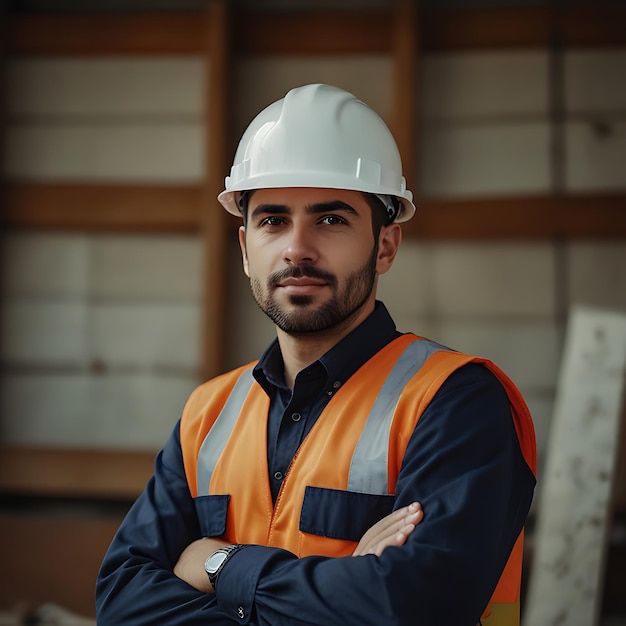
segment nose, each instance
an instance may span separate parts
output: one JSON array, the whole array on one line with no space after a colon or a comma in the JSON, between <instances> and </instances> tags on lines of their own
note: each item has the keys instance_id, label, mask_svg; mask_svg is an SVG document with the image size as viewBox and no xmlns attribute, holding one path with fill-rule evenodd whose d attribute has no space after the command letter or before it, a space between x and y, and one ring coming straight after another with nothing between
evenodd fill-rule
<instances>
[{"instance_id":1,"label":"nose","mask_svg":"<svg viewBox=\"0 0 626 626\"><path fill-rule=\"evenodd\" d=\"M298 265L303 263L307 263L311 264L316 262L318 258L318 254L316 246L310 230L304 226L294 223L288 233L287 238L283 252L283 259L286 264Z\"/></svg>"}]
</instances>

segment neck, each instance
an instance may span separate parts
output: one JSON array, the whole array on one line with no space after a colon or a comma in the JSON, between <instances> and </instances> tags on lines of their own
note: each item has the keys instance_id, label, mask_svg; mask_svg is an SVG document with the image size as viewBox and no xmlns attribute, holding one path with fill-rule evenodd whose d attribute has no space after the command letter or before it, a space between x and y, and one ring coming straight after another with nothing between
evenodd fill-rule
<instances>
[{"instance_id":1,"label":"neck","mask_svg":"<svg viewBox=\"0 0 626 626\"><path fill-rule=\"evenodd\" d=\"M309 365L317 360L365 320L374 309L373 299L368 306L363 307L347 320L332 328L313 333L289 334L277 328L277 335L284 363L284 374L285 382L289 388L293 389L297 374Z\"/></svg>"}]
</instances>

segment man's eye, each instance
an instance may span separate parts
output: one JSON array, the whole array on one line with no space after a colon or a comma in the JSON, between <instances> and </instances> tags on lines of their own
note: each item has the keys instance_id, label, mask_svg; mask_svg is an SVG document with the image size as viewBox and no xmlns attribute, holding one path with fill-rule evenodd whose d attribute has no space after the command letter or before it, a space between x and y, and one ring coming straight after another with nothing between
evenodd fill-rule
<instances>
[{"instance_id":1,"label":"man's eye","mask_svg":"<svg viewBox=\"0 0 626 626\"><path fill-rule=\"evenodd\" d=\"M283 219L279 217L275 216L271 216L266 218L261 222L261 225L276 226L280 225L283 223Z\"/></svg>"},{"instance_id":2,"label":"man's eye","mask_svg":"<svg viewBox=\"0 0 626 626\"><path fill-rule=\"evenodd\" d=\"M334 215L329 215L324 217L321 221L322 223L330 225L345 224L345 219L344 221L341 217Z\"/></svg>"}]
</instances>

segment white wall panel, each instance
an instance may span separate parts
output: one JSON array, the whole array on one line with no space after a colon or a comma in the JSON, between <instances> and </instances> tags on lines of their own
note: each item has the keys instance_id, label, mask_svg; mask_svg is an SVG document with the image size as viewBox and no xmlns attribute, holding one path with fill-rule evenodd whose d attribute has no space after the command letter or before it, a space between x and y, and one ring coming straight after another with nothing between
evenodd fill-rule
<instances>
[{"instance_id":1,"label":"white wall panel","mask_svg":"<svg viewBox=\"0 0 626 626\"><path fill-rule=\"evenodd\" d=\"M235 83L238 96L235 100L234 116L236 128L242 131L252 119L261 109L282 97L292 88L311 83L327 83L344 89L352 93L372 107L389 123L392 103L392 60L390 56L374 55L354 55L356 56L292 57L246 57L239 61L236 67Z\"/></svg>"},{"instance_id":2,"label":"white wall panel","mask_svg":"<svg viewBox=\"0 0 626 626\"><path fill-rule=\"evenodd\" d=\"M96 441L102 446L131 449L160 449L168 438L176 422L180 417L187 398L199 381L192 377L169 377L153 375L116 375L92 378L91 399L92 412L90 418L91 433L88 441Z\"/></svg>"},{"instance_id":3,"label":"white wall panel","mask_svg":"<svg viewBox=\"0 0 626 626\"><path fill-rule=\"evenodd\" d=\"M225 266L229 268L228 293L228 300L225 304L227 315L227 331L225 365L225 369L231 369L258 358L266 347L276 336L273 324L257 306L250 291L249 281L243 272L239 245L233 237L228 246L228 260Z\"/></svg>"},{"instance_id":4,"label":"white wall panel","mask_svg":"<svg viewBox=\"0 0 626 626\"><path fill-rule=\"evenodd\" d=\"M93 358L104 365L105 370L125 367L173 371L180 370L195 373L200 366L200 334L201 312L199 304L180 304L161 303L157 304L124 304L116 305L96 304L93 308L93 329L91 339L93 343Z\"/></svg>"},{"instance_id":5,"label":"white wall panel","mask_svg":"<svg viewBox=\"0 0 626 626\"><path fill-rule=\"evenodd\" d=\"M469 118L522 118L547 116L548 106L548 54L541 51L495 51L491 52L468 52L425 55L422 59L420 78L421 112L427 123L430 118L448 118L458 120Z\"/></svg>"},{"instance_id":6,"label":"white wall panel","mask_svg":"<svg viewBox=\"0 0 626 626\"><path fill-rule=\"evenodd\" d=\"M70 235L55 233L25 232L17 232L4 237L0 249L2 256L1 270L3 295L7 296L76 297L81 298L88 292L89 274L90 270L89 241L88 237L83 235Z\"/></svg>"},{"instance_id":7,"label":"white wall panel","mask_svg":"<svg viewBox=\"0 0 626 626\"><path fill-rule=\"evenodd\" d=\"M97 298L112 299L126 298L132 300L142 299L181 300L197 300L200 296L202 288L202 251L200 238L194 235L184 236L130 236L103 236L95 238L93 242L93 272L91 278L92 295Z\"/></svg>"},{"instance_id":8,"label":"white wall panel","mask_svg":"<svg viewBox=\"0 0 626 626\"><path fill-rule=\"evenodd\" d=\"M1 418L1 438L4 443L13 443L72 445L80 445L92 441L93 409L90 405L91 387L90 379L85 374L67 375L49 373L40 375L15 375L5 374L1 380L0 406L2 407Z\"/></svg>"},{"instance_id":9,"label":"white wall panel","mask_svg":"<svg viewBox=\"0 0 626 626\"><path fill-rule=\"evenodd\" d=\"M599 308L626 311L626 240L605 242L597 241L587 241L573 242L569 244L569 293L570 305L585 305Z\"/></svg>"},{"instance_id":10,"label":"white wall panel","mask_svg":"<svg viewBox=\"0 0 626 626\"><path fill-rule=\"evenodd\" d=\"M492 125L428 124L421 130L420 169L420 187L422 195L430 197L449 197L456 196L546 192L550 186L549 145L549 129L547 123L524 123L509 125L500 123Z\"/></svg>"},{"instance_id":11,"label":"white wall panel","mask_svg":"<svg viewBox=\"0 0 626 626\"><path fill-rule=\"evenodd\" d=\"M130 376L94 377L83 375L69 376L48 374L44 376L6 376L2 378L1 391L2 421L0 425L0 435L4 443L20 443L69 446L108 446L131 449L159 449L169 435L191 391L198 384L194 378L176 378L145 375Z\"/></svg>"},{"instance_id":12,"label":"white wall panel","mask_svg":"<svg viewBox=\"0 0 626 626\"><path fill-rule=\"evenodd\" d=\"M97 446L160 447L178 416L189 392L198 381L202 277L202 255L198 236L138 236L38 234L6 234L3 249L3 268L8 287L2 309L2 362L19 369L2 377L0 436L3 441L35 444Z\"/></svg>"},{"instance_id":13,"label":"white wall panel","mask_svg":"<svg viewBox=\"0 0 626 626\"><path fill-rule=\"evenodd\" d=\"M614 49L612 50L578 50L567 52L565 56L565 96L568 112L612 112L619 111L623 113L626 109L626 49Z\"/></svg>"},{"instance_id":14,"label":"white wall panel","mask_svg":"<svg viewBox=\"0 0 626 626\"><path fill-rule=\"evenodd\" d=\"M554 389L559 366L562 340L562 330L557 322L547 319L539 319L533 320L514 317L503 317L493 320L478 318L441 317L397 314L388 306L400 331L409 331L442 344L450 348L492 360L506 372L521 389L540 390L544 393Z\"/></svg>"},{"instance_id":15,"label":"white wall panel","mask_svg":"<svg viewBox=\"0 0 626 626\"><path fill-rule=\"evenodd\" d=\"M488 358L501 367L514 381L520 388L549 390L553 388L558 372L561 349L561 331L556 323L548 319L533 321L513 318L509 319L502 318L494 321L481 320L453 320L441 319L438 324L437 339L452 348L471 354Z\"/></svg>"},{"instance_id":16,"label":"white wall panel","mask_svg":"<svg viewBox=\"0 0 626 626\"><path fill-rule=\"evenodd\" d=\"M88 318L86 302L76 301L40 301L32 300L8 300L2 305L1 318L2 361L10 366L19 365L67 367L85 366L88 356Z\"/></svg>"},{"instance_id":17,"label":"white wall panel","mask_svg":"<svg viewBox=\"0 0 626 626\"><path fill-rule=\"evenodd\" d=\"M204 65L200 58L179 59L167 58L37 59L11 60L8 69L8 126L6 136L6 172L10 178L43 180L188 182L200 180L204 174Z\"/></svg>"},{"instance_id":18,"label":"white wall panel","mask_svg":"<svg viewBox=\"0 0 626 626\"><path fill-rule=\"evenodd\" d=\"M430 307L432 314L447 316L473 316L492 320L500 316L543 318L552 316L554 312L554 272L552 251L549 244L473 243L444 243L436 248L433 266L433 295Z\"/></svg>"},{"instance_id":19,"label":"white wall panel","mask_svg":"<svg viewBox=\"0 0 626 626\"><path fill-rule=\"evenodd\" d=\"M117 116L140 115L192 116L198 121L203 111L204 65L201 58L152 58L113 57L87 59L55 58L13 59L7 64L7 111L10 117L32 116L55 117L94 117L113 118Z\"/></svg>"},{"instance_id":20,"label":"white wall panel","mask_svg":"<svg viewBox=\"0 0 626 626\"><path fill-rule=\"evenodd\" d=\"M616 118L603 117L589 122L569 122L566 127L566 168L567 188L572 191L626 189L626 122Z\"/></svg>"},{"instance_id":21,"label":"white wall panel","mask_svg":"<svg viewBox=\"0 0 626 626\"><path fill-rule=\"evenodd\" d=\"M414 316L419 316L427 313L431 310L434 293L433 277L434 249L432 244L418 242L414 240L405 240L402 244L392 267L388 273L379 277L378 292L379 299L383 300L388 308L396 316L409 319Z\"/></svg>"},{"instance_id":22,"label":"white wall panel","mask_svg":"<svg viewBox=\"0 0 626 626\"><path fill-rule=\"evenodd\" d=\"M141 124L69 124L26 124L9 126L6 139L6 172L9 177L16 179L96 181L151 181L157 183L199 181L204 173L204 134L200 122L161 124L149 123Z\"/></svg>"}]
</instances>

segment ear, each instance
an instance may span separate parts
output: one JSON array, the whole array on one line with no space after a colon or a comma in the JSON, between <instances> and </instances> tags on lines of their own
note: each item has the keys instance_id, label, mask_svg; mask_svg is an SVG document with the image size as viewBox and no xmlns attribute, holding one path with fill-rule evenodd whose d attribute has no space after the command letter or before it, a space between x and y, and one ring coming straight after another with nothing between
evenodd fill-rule
<instances>
[{"instance_id":1,"label":"ear","mask_svg":"<svg viewBox=\"0 0 626 626\"><path fill-rule=\"evenodd\" d=\"M378 253L376 261L376 273L380 275L386 273L391 267L394 261L402 239L402 230L399 224L395 222L381 228L379 235L378 245Z\"/></svg>"},{"instance_id":2,"label":"ear","mask_svg":"<svg viewBox=\"0 0 626 626\"><path fill-rule=\"evenodd\" d=\"M246 276L250 277L248 259L245 238L245 226L240 226L238 234L239 236L239 242L242 254L242 258L243 270Z\"/></svg>"}]
</instances>

